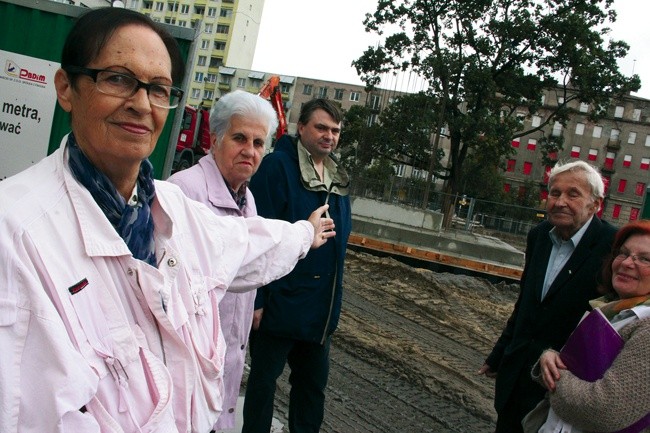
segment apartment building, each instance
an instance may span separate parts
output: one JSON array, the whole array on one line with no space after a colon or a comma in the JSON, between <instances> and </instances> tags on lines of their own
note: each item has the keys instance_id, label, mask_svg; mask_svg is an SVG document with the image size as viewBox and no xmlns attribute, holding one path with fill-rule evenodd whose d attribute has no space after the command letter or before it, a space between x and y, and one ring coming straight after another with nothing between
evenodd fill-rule
<instances>
[{"instance_id":1,"label":"apartment building","mask_svg":"<svg viewBox=\"0 0 650 433\"><path fill-rule=\"evenodd\" d=\"M570 119L565 127L558 123L546 125L542 130L516 139L511 143L516 152L507 160L505 190L522 192L532 180L539 189L540 201L544 202L548 196L547 186L549 165L543 161L541 150L538 144L543 136L564 136L563 151L548 155L551 160L569 161L579 159L587 162L599 168L606 182L606 198L600 215L605 219L619 225L640 218L650 180L650 100L629 95L613 101L607 109L606 115L596 122L590 121L589 114L595 107L572 100L567 104L572 111ZM538 113L525 121L525 130L541 125L553 108L564 102L560 93L550 89L544 96L543 107Z\"/></svg>"},{"instance_id":2,"label":"apartment building","mask_svg":"<svg viewBox=\"0 0 650 433\"><path fill-rule=\"evenodd\" d=\"M194 28L197 36L196 49L193 58L189 60L192 64L187 91L187 104L196 107L200 105L209 109L218 95L219 69L226 64L231 68L250 68L253 60L265 0L123 0L128 8L136 10L148 15L155 21L178 26Z\"/></svg>"}]
</instances>

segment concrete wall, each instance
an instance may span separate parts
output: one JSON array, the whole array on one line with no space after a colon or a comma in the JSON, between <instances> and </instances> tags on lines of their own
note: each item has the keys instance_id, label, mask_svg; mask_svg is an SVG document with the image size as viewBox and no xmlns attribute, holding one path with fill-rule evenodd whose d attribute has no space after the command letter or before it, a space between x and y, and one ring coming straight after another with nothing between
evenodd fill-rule
<instances>
[{"instance_id":1,"label":"concrete wall","mask_svg":"<svg viewBox=\"0 0 650 433\"><path fill-rule=\"evenodd\" d=\"M441 213L437 212L392 204L363 198L351 198L352 208L353 215L359 217L370 220L374 220L412 227L435 231L440 231L442 226L443 216Z\"/></svg>"}]
</instances>

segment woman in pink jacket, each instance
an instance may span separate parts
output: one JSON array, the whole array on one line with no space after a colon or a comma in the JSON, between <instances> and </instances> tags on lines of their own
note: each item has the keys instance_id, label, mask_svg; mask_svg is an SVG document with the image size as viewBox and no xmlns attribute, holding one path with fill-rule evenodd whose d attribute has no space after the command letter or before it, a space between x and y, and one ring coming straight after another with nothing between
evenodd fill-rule
<instances>
[{"instance_id":1,"label":"woman in pink jacket","mask_svg":"<svg viewBox=\"0 0 650 433\"><path fill-rule=\"evenodd\" d=\"M178 105L184 93L173 85L181 81L183 67L176 40L145 16L122 8L93 9L78 20L66 39L60 68L54 78L59 105L71 115L71 133L64 138L59 149L36 165L0 183L0 425L0 432L143 432L147 433L210 432L222 408L224 338L217 307L226 290L248 291L286 274L308 250L323 244L333 234L326 232L333 224L320 216L325 208L318 208L308 220L293 224L253 217L244 219L216 217L206 206L186 198L177 186L154 180L148 157L154 148L170 109Z\"/></svg>"},{"instance_id":2,"label":"woman in pink jacket","mask_svg":"<svg viewBox=\"0 0 650 433\"><path fill-rule=\"evenodd\" d=\"M265 150L265 143L278 124L277 115L269 102L259 96L241 90L237 90L221 97L215 105L210 115L211 145L210 154L206 155L195 166L172 175L168 180L180 187L187 196L207 205L216 215L248 217L257 215L254 198L247 186L250 178L258 169ZM227 292L219 304L220 321L226 343L226 352L223 370L224 394L223 410L215 426L217 431L235 427L236 408L245 361L246 349L253 318L255 291L241 293Z\"/></svg>"}]
</instances>

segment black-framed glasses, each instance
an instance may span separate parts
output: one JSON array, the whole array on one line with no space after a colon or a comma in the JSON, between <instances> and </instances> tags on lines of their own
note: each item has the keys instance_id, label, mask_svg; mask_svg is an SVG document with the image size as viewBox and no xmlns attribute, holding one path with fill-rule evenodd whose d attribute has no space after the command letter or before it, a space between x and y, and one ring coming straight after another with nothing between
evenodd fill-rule
<instances>
[{"instance_id":1,"label":"black-framed glasses","mask_svg":"<svg viewBox=\"0 0 650 433\"><path fill-rule=\"evenodd\" d=\"M69 65L62 67L66 72L72 74L81 74L90 77L95 83L97 90L108 95L124 98L130 98L141 88L145 89L151 104L157 107L169 109L177 107L184 93L182 90L173 86L159 83L146 83L139 80L131 75L107 69L94 69Z\"/></svg>"},{"instance_id":2,"label":"black-framed glasses","mask_svg":"<svg viewBox=\"0 0 650 433\"><path fill-rule=\"evenodd\" d=\"M642 255L632 254L626 250L622 249L615 253L614 260L621 261L621 262L627 259L627 258L631 258L632 260L637 266L647 268L645 267L650 267L650 256L646 255Z\"/></svg>"}]
</instances>

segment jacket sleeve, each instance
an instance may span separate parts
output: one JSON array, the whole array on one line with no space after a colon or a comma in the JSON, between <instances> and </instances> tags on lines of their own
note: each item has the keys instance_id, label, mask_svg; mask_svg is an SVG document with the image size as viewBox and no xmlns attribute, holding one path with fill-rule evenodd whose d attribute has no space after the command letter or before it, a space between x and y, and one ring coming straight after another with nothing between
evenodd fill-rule
<instances>
[{"instance_id":1,"label":"jacket sleeve","mask_svg":"<svg viewBox=\"0 0 650 433\"><path fill-rule=\"evenodd\" d=\"M530 259L535 241L534 228L527 236L527 245L525 255L525 264L524 269L520 283L520 293L505 327L490 354L485 361L490 367L492 371L498 371L499 366L506 348L510 343L513 337L515 324L516 324L523 292L529 272L529 267L531 266Z\"/></svg>"},{"instance_id":2,"label":"jacket sleeve","mask_svg":"<svg viewBox=\"0 0 650 433\"><path fill-rule=\"evenodd\" d=\"M44 432L58 433L85 432L99 432L99 426L91 414L79 411L96 394L98 378L72 344L65 327L39 279L38 266L17 240L0 232L0 256L2 265L0 269L0 358L0 431L9 433Z\"/></svg>"},{"instance_id":3,"label":"jacket sleeve","mask_svg":"<svg viewBox=\"0 0 650 433\"><path fill-rule=\"evenodd\" d=\"M621 335L627 340L621 352L602 378L594 382L582 381L568 371L562 371L560 379L557 383L557 391L551 394L551 406L562 419L583 430L608 432L620 430L632 424L650 412L649 396L650 392L650 361L650 319L643 319L626 326L621 331Z\"/></svg>"}]
</instances>

